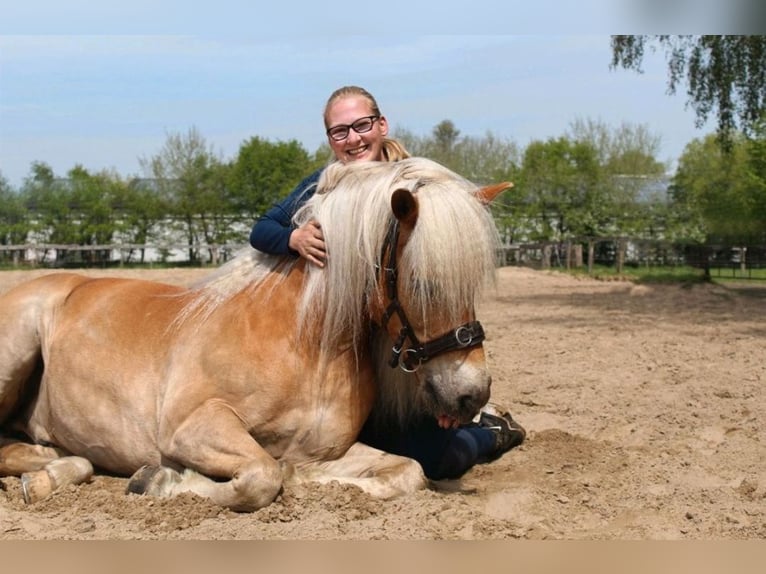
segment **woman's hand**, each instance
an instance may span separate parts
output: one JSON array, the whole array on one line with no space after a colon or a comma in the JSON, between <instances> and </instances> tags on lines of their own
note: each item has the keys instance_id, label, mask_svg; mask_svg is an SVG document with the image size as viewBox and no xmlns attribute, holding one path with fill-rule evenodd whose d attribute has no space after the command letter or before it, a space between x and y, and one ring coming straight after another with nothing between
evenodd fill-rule
<instances>
[{"instance_id":1,"label":"woman's hand","mask_svg":"<svg viewBox=\"0 0 766 574\"><path fill-rule=\"evenodd\" d=\"M312 220L291 232L288 244L291 249L299 253L299 255L320 268L324 266L327 256L323 236L320 225L316 221Z\"/></svg>"}]
</instances>

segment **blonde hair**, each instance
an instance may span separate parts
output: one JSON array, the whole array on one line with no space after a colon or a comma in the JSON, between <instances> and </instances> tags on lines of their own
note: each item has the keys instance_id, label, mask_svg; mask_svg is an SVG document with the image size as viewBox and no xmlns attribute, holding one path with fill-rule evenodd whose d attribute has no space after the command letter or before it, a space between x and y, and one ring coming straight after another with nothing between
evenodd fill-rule
<instances>
[{"instance_id":1,"label":"blonde hair","mask_svg":"<svg viewBox=\"0 0 766 574\"><path fill-rule=\"evenodd\" d=\"M328 116L330 108L337 100L348 97L360 97L366 100L368 103L373 115L382 116L378 103L372 94L362 87L352 85L348 85L337 89L330 95L325 106L323 116L325 128L329 128ZM383 157L384 161L399 161L411 157L410 154L403 145L397 140L390 138L384 138L382 147Z\"/></svg>"}]
</instances>

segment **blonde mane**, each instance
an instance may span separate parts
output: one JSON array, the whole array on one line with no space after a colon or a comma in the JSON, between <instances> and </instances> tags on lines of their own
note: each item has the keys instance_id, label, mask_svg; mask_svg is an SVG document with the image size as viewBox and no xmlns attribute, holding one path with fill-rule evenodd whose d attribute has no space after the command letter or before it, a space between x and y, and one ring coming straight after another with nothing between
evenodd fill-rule
<instances>
[{"instance_id":1,"label":"blonde mane","mask_svg":"<svg viewBox=\"0 0 766 574\"><path fill-rule=\"evenodd\" d=\"M321 349L331 354L340 343L352 340L355 345L366 344L369 328L366 310L367 302L381 296L377 287L379 259L388 227L393 218L390 200L395 189L405 188L413 192L418 200L419 216L399 263L400 295L427 325L427 318L435 313L455 324L462 322L460 313L472 307L483 286L494 279L498 241L496 230L489 210L471 195L476 186L440 165L424 158L410 158L395 162L332 163L322 174L315 194L295 215L296 226L314 218L322 226L328 253L328 262L324 269L309 265L297 318L300 331L321 325ZM199 296L186 314L207 315L219 304L243 289L258 289L274 270L286 275L296 260L269 256L248 248L199 286ZM271 282L271 288L277 290L280 286Z\"/></svg>"}]
</instances>

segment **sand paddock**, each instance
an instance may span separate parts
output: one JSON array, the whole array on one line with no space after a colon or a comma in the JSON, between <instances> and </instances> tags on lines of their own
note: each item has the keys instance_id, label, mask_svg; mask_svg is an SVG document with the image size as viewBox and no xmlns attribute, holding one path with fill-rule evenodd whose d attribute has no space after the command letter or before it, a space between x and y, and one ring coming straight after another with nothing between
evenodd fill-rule
<instances>
[{"instance_id":1,"label":"sand paddock","mask_svg":"<svg viewBox=\"0 0 766 574\"><path fill-rule=\"evenodd\" d=\"M766 538L766 450L764 386L766 382L766 285L757 283L738 285L648 286L574 278L563 274L508 267L500 270L498 288L481 303L480 318L485 328L495 401L506 404L529 432L527 443L491 464L474 467L462 480L435 485L435 489L389 501L373 500L352 487L335 485L303 487L286 492L272 505L252 514L235 514L193 496L158 500L123 494L127 479L99 475L87 484L63 489L44 501L25 507L17 478L0 478L0 539L311 539L575 539L579 540L676 539L733 540ZM184 284L210 271L177 270L85 272L91 275L126 275ZM0 292L43 271L0 271Z\"/></svg>"}]
</instances>

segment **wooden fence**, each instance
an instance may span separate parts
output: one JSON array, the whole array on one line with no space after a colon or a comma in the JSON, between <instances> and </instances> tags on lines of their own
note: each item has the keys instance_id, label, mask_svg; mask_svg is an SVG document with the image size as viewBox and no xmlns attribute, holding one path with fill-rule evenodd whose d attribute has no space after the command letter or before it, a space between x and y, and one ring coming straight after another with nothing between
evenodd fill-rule
<instances>
[{"instance_id":1,"label":"wooden fence","mask_svg":"<svg viewBox=\"0 0 766 574\"><path fill-rule=\"evenodd\" d=\"M103 266L123 265L129 263L187 263L191 261L190 252L196 255L195 262L203 264L217 265L231 258L234 253L247 246L246 244L175 244L116 244L94 245L59 244L42 244L0 245L0 262L15 266L47 266L84 265Z\"/></svg>"},{"instance_id":2,"label":"wooden fence","mask_svg":"<svg viewBox=\"0 0 766 574\"><path fill-rule=\"evenodd\" d=\"M499 254L500 265L518 265L539 268L581 268L587 266L590 272L594 265L614 266L620 271L624 265L656 267L690 266L707 269L720 275L726 274L744 278L755 278L752 270L758 270L757 277L763 276L762 270L766 269L766 246L735 247L726 246L671 244L666 242L624 239L587 239L580 241L524 243L504 246ZM218 265L225 262L242 249L249 248L249 244L194 244L168 243L164 244L116 244L94 245L48 244L0 245L0 265L16 267L100 267L142 264Z\"/></svg>"}]
</instances>

